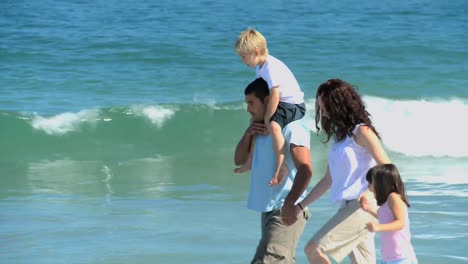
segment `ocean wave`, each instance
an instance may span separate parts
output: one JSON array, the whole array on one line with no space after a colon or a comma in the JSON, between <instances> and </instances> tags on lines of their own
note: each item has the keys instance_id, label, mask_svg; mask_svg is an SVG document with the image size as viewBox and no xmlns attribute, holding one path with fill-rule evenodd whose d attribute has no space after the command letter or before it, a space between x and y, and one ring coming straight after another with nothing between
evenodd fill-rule
<instances>
[{"instance_id":1,"label":"ocean wave","mask_svg":"<svg viewBox=\"0 0 468 264\"><path fill-rule=\"evenodd\" d=\"M438 99L402 100L390 99L372 96L362 96L368 110L372 116L373 123L381 135L384 146L390 150L404 155L416 157L468 157L468 141L463 139L468 133L468 128L463 121L458 119L458 117L468 116L468 100L459 98L449 99ZM305 102L308 113L305 118L306 123L312 132L316 132L315 123L315 99L310 99Z\"/></svg>"},{"instance_id":2,"label":"ocean wave","mask_svg":"<svg viewBox=\"0 0 468 264\"><path fill-rule=\"evenodd\" d=\"M99 122L112 122L114 118L108 117L112 114L118 114L133 115L139 117L143 117L160 129L166 121L172 118L177 111L177 108L171 107L134 105L126 108L115 108L106 110L104 109L93 109L83 110L75 113L67 112L47 117L35 114L31 117L24 115L17 116L17 119L24 120L31 120L30 124L33 129L44 132L49 135L63 135L72 132L78 132L84 125L95 125Z\"/></svg>"},{"instance_id":3,"label":"ocean wave","mask_svg":"<svg viewBox=\"0 0 468 264\"><path fill-rule=\"evenodd\" d=\"M381 133L384 143L390 150L410 156L459 157L464 157L468 156L468 141L464 139L468 132L468 126L458 117L463 117L468 115L468 101L460 99L443 100L441 99L401 100L393 100L368 96L363 98L368 106L369 111L372 115L376 127Z\"/></svg>"},{"instance_id":4,"label":"ocean wave","mask_svg":"<svg viewBox=\"0 0 468 264\"><path fill-rule=\"evenodd\" d=\"M161 106L132 106L131 108L134 113L138 116L142 116L146 118L153 124L160 128L163 126L164 122L173 117L177 110L177 109L166 108Z\"/></svg>"},{"instance_id":5,"label":"ocean wave","mask_svg":"<svg viewBox=\"0 0 468 264\"><path fill-rule=\"evenodd\" d=\"M36 115L32 118L31 125L34 129L43 131L50 135L62 135L72 131L76 131L83 124L94 124L98 120L99 112L98 110L84 110L77 113L72 113L68 112L49 117L45 117L38 115ZM26 118L20 118L21 119L28 119Z\"/></svg>"},{"instance_id":6,"label":"ocean wave","mask_svg":"<svg viewBox=\"0 0 468 264\"><path fill-rule=\"evenodd\" d=\"M86 109L75 113L69 112L48 116L15 112L0 112L0 125L9 129L3 130L0 139L7 145L11 142L7 139L13 137L19 142L25 142L24 150L42 148L46 145L53 150L54 144L63 145L63 141L56 139L66 135L70 146L83 150L89 144L99 145L99 147L112 149L118 146L128 152L134 147L151 144L154 148L166 150L165 154L171 155L171 150L183 151L188 148L203 150L210 148L225 149L232 146L247 126L250 117L242 101L223 104L136 105L94 109ZM468 101L461 99L439 100L441 99L399 100L368 96L363 96L375 125L382 137L384 146L390 151L410 157L439 157L468 158L468 141L463 139L468 133L468 129L461 120L457 122L457 117L468 115ZM316 133L315 122L315 98L306 100L307 113L304 119L312 133ZM48 150L42 149L43 154Z\"/></svg>"}]
</instances>

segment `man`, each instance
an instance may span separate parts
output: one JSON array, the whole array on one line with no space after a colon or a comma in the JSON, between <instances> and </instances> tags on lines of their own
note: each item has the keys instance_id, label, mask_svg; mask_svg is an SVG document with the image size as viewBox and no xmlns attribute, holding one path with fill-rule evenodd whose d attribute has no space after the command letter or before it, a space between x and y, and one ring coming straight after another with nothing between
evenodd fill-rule
<instances>
[{"instance_id":1,"label":"man","mask_svg":"<svg viewBox=\"0 0 468 264\"><path fill-rule=\"evenodd\" d=\"M255 211L261 212L261 236L252 264L265 263L295 263L295 254L297 243L304 229L308 216L308 209L298 210L297 204L305 195L305 191L312 177L312 168L309 148L310 144L310 132L302 120L293 121L283 128L282 132L285 138L286 148L285 162L287 166L287 175L279 185L269 186L271 176L275 169L276 158L272 146L271 136L265 134L264 117L269 96L268 85L261 77L248 84L245 90L245 100L247 104L247 111L252 115L251 124L246 130L235 150L234 162L237 166L241 166L247 161L251 151L253 151L248 208Z\"/></svg>"}]
</instances>

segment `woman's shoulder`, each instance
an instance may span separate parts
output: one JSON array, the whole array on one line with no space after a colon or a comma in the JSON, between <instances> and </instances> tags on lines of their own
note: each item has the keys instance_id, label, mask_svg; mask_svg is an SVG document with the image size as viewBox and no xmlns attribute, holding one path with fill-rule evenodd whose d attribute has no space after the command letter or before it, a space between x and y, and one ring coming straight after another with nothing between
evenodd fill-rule
<instances>
[{"instance_id":1,"label":"woman's shoulder","mask_svg":"<svg viewBox=\"0 0 468 264\"><path fill-rule=\"evenodd\" d=\"M357 124L354 131L355 136L358 136L359 134L364 135L374 134L373 130L366 124Z\"/></svg>"},{"instance_id":2,"label":"woman's shoulder","mask_svg":"<svg viewBox=\"0 0 468 264\"><path fill-rule=\"evenodd\" d=\"M370 142L377 140L378 140L378 138L372 129L372 128L365 124L361 124L356 127L356 128L354 132L354 139L357 144L363 147L367 146Z\"/></svg>"}]
</instances>

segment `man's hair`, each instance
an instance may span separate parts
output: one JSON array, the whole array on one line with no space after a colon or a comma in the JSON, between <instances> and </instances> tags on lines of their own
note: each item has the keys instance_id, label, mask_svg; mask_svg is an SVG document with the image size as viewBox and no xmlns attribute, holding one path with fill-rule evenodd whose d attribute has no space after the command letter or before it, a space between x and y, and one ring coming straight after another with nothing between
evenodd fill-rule
<instances>
[{"instance_id":1,"label":"man's hair","mask_svg":"<svg viewBox=\"0 0 468 264\"><path fill-rule=\"evenodd\" d=\"M239 34L235 44L235 51L240 55L244 55L253 53L256 48L260 51L260 55L264 55L267 54L267 43L265 38L260 32L250 27Z\"/></svg>"},{"instance_id":2,"label":"man's hair","mask_svg":"<svg viewBox=\"0 0 468 264\"><path fill-rule=\"evenodd\" d=\"M267 95L268 97L269 95L269 90L267 82L262 78L260 77L250 83L245 89L244 94L246 95L253 94L259 99L260 99L263 103Z\"/></svg>"}]
</instances>

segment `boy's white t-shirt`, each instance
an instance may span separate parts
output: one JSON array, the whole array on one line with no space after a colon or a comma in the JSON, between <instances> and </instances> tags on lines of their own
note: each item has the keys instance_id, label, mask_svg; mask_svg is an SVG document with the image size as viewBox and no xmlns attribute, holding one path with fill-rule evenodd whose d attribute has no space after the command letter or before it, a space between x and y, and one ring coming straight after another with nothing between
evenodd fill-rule
<instances>
[{"instance_id":1,"label":"boy's white t-shirt","mask_svg":"<svg viewBox=\"0 0 468 264\"><path fill-rule=\"evenodd\" d=\"M268 55L267 59L262 67L258 66L256 68L256 72L257 78L262 77L268 84L270 90L273 87L279 86L280 97L279 101L282 102L294 104L300 104L304 102L304 94L301 89L295 77L288 67L281 61L274 57L270 55Z\"/></svg>"}]
</instances>

